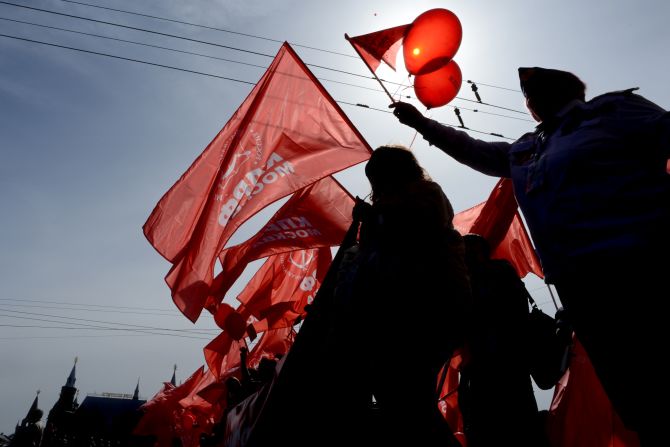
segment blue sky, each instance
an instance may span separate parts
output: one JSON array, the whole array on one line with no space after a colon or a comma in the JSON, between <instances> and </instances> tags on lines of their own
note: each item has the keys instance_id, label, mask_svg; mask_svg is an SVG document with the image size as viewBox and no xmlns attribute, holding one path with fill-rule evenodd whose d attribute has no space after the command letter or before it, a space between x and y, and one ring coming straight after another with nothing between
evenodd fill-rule
<instances>
[{"instance_id":1,"label":"blue sky","mask_svg":"<svg viewBox=\"0 0 670 447\"><path fill-rule=\"evenodd\" d=\"M80 398L94 392L132 392L139 376L142 397L151 397L170 376L176 362L180 381L204 363L202 348L216 333L214 324L205 314L194 326L175 309L163 279L170 265L146 242L141 228L156 202L209 143L250 91L251 85L0 37L0 318L0 431L9 433L26 412L38 388L44 412L52 407L77 355ZM244 52L0 4L0 17L174 48L266 67L272 59L251 52L274 55L283 40L291 42L300 57L313 68L314 72L372 146L411 143L415 133L384 111L389 101L374 81L347 73L370 74L344 38L407 23L429 8L450 8L463 22L463 41L456 57L465 78L477 82L482 100L499 108L458 100L428 113L442 122L457 124L451 105L458 106L467 127L514 138L533 128L518 91L517 66L540 66L570 70L586 81L588 98L608 91L640 86L639 93L667 109L670 105L670 90L667 85L670 3L662 1L447 1L266 1L86 0L94 4L207 25L261 37L255 38L98 9L59 0L14 0L18 4L173 34L239 48ZM0 33L255 82L261 77L263 68L134 45L0 20ZM418 137L412 145L418 158L447 194L458 212L484 200L496 180L459 165ZM72 329L75 324L136 328L200 329L200 333L172 331L173 336L132 332ZM366 196L369 190L360 165L337 176L354 195ZM541 281L531 276L526 282L538 302L552 314L552 303ZM235 240L248 238L272 209L241 229ZM402 83L407 77L401 62L397 73L381 68L380 77ZM231 292L233 297L256 267L254 263ZM474 100L467 83L457 96ZM547 406L548 393L540 393L541 404ZM59 326L65 329L14 326ZM495 136L474 134L487 141ZM346 103L370 105L370 110Z\"/></svg>"}]
</instances>

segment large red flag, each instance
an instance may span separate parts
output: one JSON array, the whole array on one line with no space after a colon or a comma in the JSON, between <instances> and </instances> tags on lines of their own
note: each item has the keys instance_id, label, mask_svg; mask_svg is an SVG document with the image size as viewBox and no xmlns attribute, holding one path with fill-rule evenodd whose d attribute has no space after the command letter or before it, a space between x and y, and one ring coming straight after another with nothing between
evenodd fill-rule
<instances>
[{"instance_id":1,"label":"large red flag","mask_svg":"<svg viewBox=\"0 0 670 447\"><path fill-rule=\"evenodd\" d=\"M395 71L395 65L396 57L405 35L411 24L407 24L386 29L367 34L351 37L345 34L345 37L351 44L372 72L374 73L381 63L382 60Z\"/></svg>"},{"instance_id":2,"label":"large red flag","mask_svg":"<svg viewBox=\"0 0 670 447\"><path fill-rule=\"evenodd\" d=\"M476 233L485 237L491 244L493 258L506 259L513 265L520 277L524 277L529 273L533 273L540 278L544 277L540 263L522 220L518 210L518 206L514 196L512 182L508 179L501 179L495 186L487 200L471 208L456 214L453 220L454 226L461 234Z\"/></svg>"},{"instance_id":3,"label":"large red flag","mask_svg":"<svg viewBox=\"0 0 670 447\"><path fill-rule=\"evenodd\" d=\"M548 433L552 447L639 447L640 443L636 433L625 428L620 418L613 408L602 386L584 349L579 341L575 339L568 369L555 388L552 402L549 410L548 423ZM622 368L627 366L622 362Z\"/></svg>"},{"instance_id":4,"label":"large red flag","mask_svg":"<svg viewBox=\"0 0 670 447\"><path fill-rule=\"evenodd\" d=\"M148 240L173 266L166 279L172 291L173 301L189 320L196 321L201 312L212 282L215 259L235 230L250 217L270 203L326 176L366 160L370 156L371 148L336 103L288 44L284 43L266 72L234 115L188 170L160 200L143 227Z\"/></svg>"},{"instance_id":5,"label":"large red flag","mask_svg":"<svg viewBox=\"0 0 670 447\"><path fill-rule=\"evenodd\" d=\"M244 243L225 249L219 256L222 270L214 281L212 288L213 302L208 304L215 305L223 299L225 294L251 261L272 255L288 251L326 246L336 246L341 242L352 221L351 214L355 200L335 179L329 176L295 193L256 235Z\"/></svg>"}]
</instances>

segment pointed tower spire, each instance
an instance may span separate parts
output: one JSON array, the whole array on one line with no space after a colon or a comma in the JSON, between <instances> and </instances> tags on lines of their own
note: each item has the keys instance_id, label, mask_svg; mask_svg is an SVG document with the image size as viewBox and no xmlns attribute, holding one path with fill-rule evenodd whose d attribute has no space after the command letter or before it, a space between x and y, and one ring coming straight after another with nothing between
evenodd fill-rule
<instances>
[{"instance_id":1,"label":"pointed tower spire","mask_svg":"<svg viewBox=\"0 0 670 447\"><path fill-rule=\"evenodd\" d=\"M36 395L31 406L21 424L24 427L29 424L38 422L41 418L43 413L38 407L38 397L40 393L40 390L37 390Z\"/></svg>"},{"instance_id":2,"label":"pointed tower spire","mask_svg":"<svg viewBox=\"0 0 670 447\"><path fill-rule=\"evenodd\" d=\"M76 375L76 365L79 357L75 357L73 366L69 376L66 382L66 387L70 387L74 388L75 387Z\"/></svg>"},{"instance_id":3,"label":"pointed tower spire","mask_svg":"<svg viewBox=\"0 0 670 447\"><path fill-rule=\"evenodd\" d=\"M40 393L40 390L36 390L36 395L32 404L30 408L28 413L34 412L35 411L39 409L38 406L38 397Z\"/></svg>"},{"instance_id":4,"label":"pointed tower spire","mask_svg":"<svg viewBox=\"0 0 670 447\"><path fill-rule=\"evenodd\" d=\"M132 399L135 400L139 400L139 387L140 379L138 376L138 379L136 387L134 391L134 393Z\"/></svg>"},{"instance_id":5,"label":"pointed tower spire","mask_svg":"<svg viewBox=\"0 0 670 447\"><path fill-rule=\"evenodd\" d=\"M176 364L174 365L173 374L171 380L171 384L174 386L176 386L176 374L177 366Z\"/></svg>"}]
</instances>

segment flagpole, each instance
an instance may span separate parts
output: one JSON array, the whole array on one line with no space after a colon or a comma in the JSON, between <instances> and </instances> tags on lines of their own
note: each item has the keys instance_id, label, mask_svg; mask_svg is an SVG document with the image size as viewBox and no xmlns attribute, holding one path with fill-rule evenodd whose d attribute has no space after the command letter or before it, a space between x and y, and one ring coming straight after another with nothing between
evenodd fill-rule
<instances>
[{"instance_id":1,"label":"flagpole","mask_svg":"<svg viewBox=\"0 0 670 447\"><path fill-rule=\"evenodd\" d=\"M557 303L551 288L549 283L548 285L548 283L546 284L550 294L552 300L556 310L558 310L559 307Z\"/></svg>"},{"instance_id":2,"label":"flagpole","mask_svg":"<svg viewBox=\"0 0 670 447\"><path fill-rule=\"evenodd\" d=\"M392 103L395 103L396 101L387 89L382 82L377 76L375 72L368 64L363 56L355 45L351 41L350 36L345 32L345 39L351 43L354 49L358 55L360 57L371 72L374 77L379 83L384 91L388 96Z\"/></svg>"}]
</instances>

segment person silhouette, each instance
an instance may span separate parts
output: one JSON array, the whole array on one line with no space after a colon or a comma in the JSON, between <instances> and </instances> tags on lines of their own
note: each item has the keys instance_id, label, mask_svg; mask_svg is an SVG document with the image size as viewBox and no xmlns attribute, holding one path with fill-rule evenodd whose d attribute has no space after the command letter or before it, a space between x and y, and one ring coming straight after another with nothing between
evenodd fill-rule
<instances>
[{"instance_id":1,"label":"person silhouette","mask_svg":"<svg viewBox=\"0 0 670 447\"><path fill-rule=\"evenodd\" d=\"M528 341L528 291L511 264L504 259L492 259L490 243L483 236L476 234L465 234L464 238L465 244L465 256L472 290L473 304L466 342L469 361L462 367L459 389L459 404L463 415L465 436L469 447L490 447L510 443L512 438L515 446L538 447L546 444L530 376Z\"/></svg>"},{"instance_id":2,"label":"person silhouette","mask_svg":"<svg viewBox=\"0 0 670 447\"><path fill-rule=\"evenodd\" d=\"M652 445L665 435L662 430L670 412L665 404L670 397L665 382L664 354L668 342L663 313L651 308L667 298L665 278L670 267L667 254L670 246L670 113L630 89L601 95L586 102L584 83L571 72L537 67L522 67L517 70L528 110L539 123L534 132L527 133L513 143L483 141L424 117L411 103L397 102L390 105L400 122L416 129L428 141L458 161L484 174L512 179L515 194L541 261L546 282L555 286L563 306L569 315L577 337L583 345L610 400L626 425L639 434L642 445ZM627 368L622 358L635 355L636 368Z\"/></svg>"},{"instance_id":3,"label":"person silhouette","mask_svg":"<svg viewBox=\"0 0 670 447\"><path fill-rule=\"evenodd\" d=\"M455 349L462 346L464 338L464 316L471 296L465 263L462 237L453 227L453 208L439 185L431 181L412 153L407 148L399 146L381 146L374 151L365 167L365 173L372 187L371 204L359 200L354 208L354 219L361 220L359 245L349 251L354 259L346 264L355 266L354 275L338 286L335 298L349 303L355 310L355 319L348 319L346 330L355 336L340 355L356 364L358 381L353 386L367 391L366 400L375 413L383 430L376 441L383 445L447 445L457 442L438 409L437 378L440 370ZM348 270L339 275L346 279Z\"/></svg>"}]
</instances>

